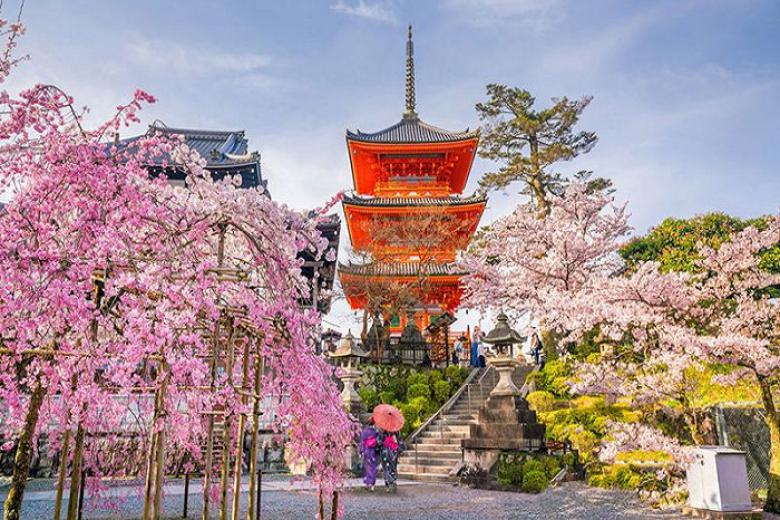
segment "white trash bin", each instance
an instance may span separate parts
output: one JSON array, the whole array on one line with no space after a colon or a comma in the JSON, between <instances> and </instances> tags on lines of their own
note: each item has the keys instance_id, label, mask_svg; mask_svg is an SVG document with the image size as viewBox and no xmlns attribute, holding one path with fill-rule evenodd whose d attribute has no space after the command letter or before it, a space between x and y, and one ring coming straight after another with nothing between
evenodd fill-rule
<instances>
[{"instance_id":1,"label":"white trash bin","mask_svg":"<svg viewBox=\"0 0 780 520\"><path fill-rule=\"evenodd\" d=\"M745 452L722 446L702 446L694 449L694 460L687 472L687 479L689 494L689 506L698 509L726 512L746 512L752 510L747 474Z\"/></svg>"}]
</instances>

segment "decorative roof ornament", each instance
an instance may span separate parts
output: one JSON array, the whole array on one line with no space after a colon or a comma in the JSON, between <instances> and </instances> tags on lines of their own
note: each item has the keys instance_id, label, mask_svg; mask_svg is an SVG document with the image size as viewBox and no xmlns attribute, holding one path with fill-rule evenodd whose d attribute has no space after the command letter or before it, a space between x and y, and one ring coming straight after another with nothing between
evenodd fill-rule
<instances>
[{"instance_id":1,"label":"decorative roof ornament","mask_svg":"<svg viewBox=\"0 0 780 520\"><path fill-rule=\"evenodd\" d=\"M406 48L406 79L405 102L405 111L403 115L404 119L417 119L417 114L415 110L416 106L415 87L414 65L412 31L411 23L408 27L408 38Z\"/></svg>"}]
</instances>

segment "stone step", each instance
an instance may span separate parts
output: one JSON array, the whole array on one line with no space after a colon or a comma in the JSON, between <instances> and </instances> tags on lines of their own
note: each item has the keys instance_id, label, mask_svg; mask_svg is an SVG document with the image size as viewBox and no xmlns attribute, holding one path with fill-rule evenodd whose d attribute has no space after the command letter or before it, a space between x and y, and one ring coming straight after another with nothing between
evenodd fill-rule
<instances>
[{"instance_id":1,"label":"stone step","mask_svg":"<svg viewBox=\"0 0 780 520\"><path fill-rule=\"evenodd\" d=\"M427 431L419 436L418 440L424 443L447 444L455 444L460 445L460 440L468 437L467 433L457 432L444 432L443 437L438 431L434 432Z\"/></svg>"},{"instance_id":2,"label":"stone step","mask_svg":"<svg viewBox=\"0 0 780 520\"><path fill-rule=\"evenodd\" d=\"M476 418L472 419L471 417L463 418L451 418L445 416L444 418L435 420L430 427L434 428L438 428L440 424L457 426L460 425L467 425L476 423Z\"/></svg>"},{"instance_id":3,"label":"stone step","mask_svg":"<svg viewBox=\"0 0 780 520\"><path fill-rule=\"evenodd\" d=\"M460 454L460 443L456 444L448 444L426 443L416 443L408 447L406 453L410 453L414 450L416 445L418 452L426 451L427 452L443 452L447 453L451 452Z\"/></svg>"},{"instance_id":4,"label":"stone step","mask_svg":"<svg viewBox=\"0 0 780 520\"><path fill-rule=\"evenodd\" d=\"M407 472L405 473L399 473L398 476L401 479L405 480L409 480L431 482L449 482L455 479L447 473L438 474L434 473L423 473L417 474L413 472Z\"/></svg>"},{"instance_id":5,"label":"stone step","mask_svg":"<svg viewBox=\"0 0 780 520\"><path fill-rule=\"evenodd\" d=\"M452 467L460 462L461 458L457 456L453 458L426 458L410 456L412 457L405 457L399 458L398 465L424 467L438 466L447 467Z\"/></svg>"},{"instance_id":6,"label":"stone step","mask_svg":"<svg viewBox=\"0 0 780 520\"><path fill-rule=\"evenodd\" d=\"M423 458L428 459L436 459L449 460L454 459L458 460L461 459L461 451L459 450L446 451L424 450L417 450L416 453L413 449L405 451L401 456L401 459L407 459L414 460L416 456L418 460Z\"/></svg>"},{"instance_id":7,"label":"stone step","mask_svg":"<svg viewBox=\"0 0 780 520\"><path fill-rule=\"evenodd\" d=\"M427 465L420 464L416 465L413 463L408 464L398 464L398 473L430 473L446 475L451 471L456 464L445 463L447 464L425 464Z\"/></svg>"}]
</instances>

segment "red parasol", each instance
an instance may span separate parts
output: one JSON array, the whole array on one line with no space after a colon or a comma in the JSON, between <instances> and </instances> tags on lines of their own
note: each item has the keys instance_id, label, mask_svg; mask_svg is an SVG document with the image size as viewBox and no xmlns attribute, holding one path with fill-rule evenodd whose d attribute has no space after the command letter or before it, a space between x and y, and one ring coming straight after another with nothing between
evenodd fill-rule
<instances>
[{"instance_id":1,"label":"red parasol","mask_svg":"<svg viewBox=\"0 0 780 520\"><path fill-rule=\"evenodd\" d=\"M399 409L389 404L380 404L375 407L373 411L372 416L375 425L385 431L390 432L396 432L400 431L404 424L405 420Z\"/></svg>"}]
</instances>

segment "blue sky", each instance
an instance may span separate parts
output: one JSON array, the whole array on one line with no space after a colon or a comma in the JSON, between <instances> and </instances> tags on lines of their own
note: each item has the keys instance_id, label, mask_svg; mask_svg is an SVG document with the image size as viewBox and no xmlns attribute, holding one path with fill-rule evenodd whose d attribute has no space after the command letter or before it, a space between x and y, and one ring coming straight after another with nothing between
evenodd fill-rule
<instances>
[{"instance_id":1,"label":"blue sky","mask_svg":"<svg viewBox=\"0 0 780 520\"><path fill-rule=\"evenodd\" d=\"M403 109L405 24L414 24L417 76L417 107L424 121L455 130L479 125L473 105L484 98L485 83L500 82L529 89L542 104L555 96L595 96L580 126L598 133L600 140L593 152L561 167L564 172L588 169L614 180L619 200L628 200L636 230L641 233L667 216L683 217L716 210L746 217L776 211L780 200L780 44L780 3L773 0L572 1L556 0L390 0L121 2L28 0L23 16L28 30L20 49L31 55L7 87L13 89L38 80L58 84L92 109L91 121L99 121L140 86L158 97L160 102L142 114L145 125L158 118L172 126L246 130L252 148L262 152L264 171L274 198L298 208L315 206L352 184L343 132L347 127L373 131L397 122ZM492 196L485 222L507 213L519 200L515 189ZM477 160L468 189L491 164ZM342 322L349 314L340 304L330 319ZM5 16L14 8L7 2Z\"/></svg>"}]
</instances>

